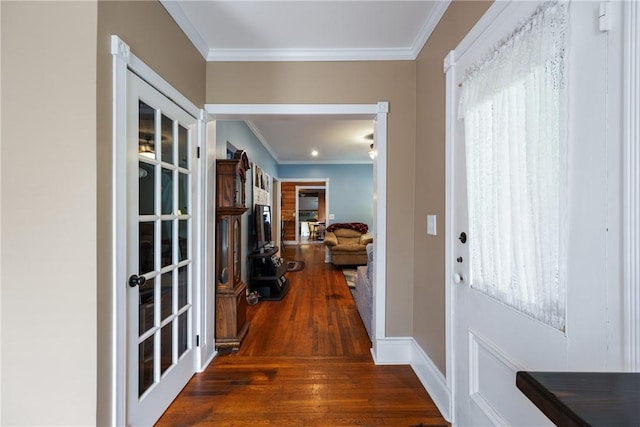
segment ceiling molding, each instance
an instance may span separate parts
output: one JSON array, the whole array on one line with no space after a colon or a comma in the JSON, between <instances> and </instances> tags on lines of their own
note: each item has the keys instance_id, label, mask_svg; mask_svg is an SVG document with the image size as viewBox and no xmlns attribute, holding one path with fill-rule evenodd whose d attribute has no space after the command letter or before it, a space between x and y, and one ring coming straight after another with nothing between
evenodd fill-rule
<instances>
[{"instance_id":1,"label":"ceiling molding","mask_svg":"<svg viewBox=\"0 0 640 427\"><path fill-rule=\"evenodd\" d=\"M186 15L179 2L174 0L159 0L169 14L182 30L194 46L206 60L209 49L208 44Z\"/></svg>"},{"instance_id":2,"label":"ceiling molding","mask_svg":"<svg viewBox=\"0 0 640 427\"><path fill-rule=\"evenodd\" d=\"M280 163L279 159L275 153L271 146L255 125L252 120L244 120L245 123L251 131L264 147L269 153L276 162L276 163Z\"/></svg>"},{"instance_id":3,"label":"ceiling molding","mask_svg":"<svg viewBox=\"0 0 640 427\"><path fill-rule=\"evenodd\" d=\"M414 59L416 59L446 11L452 0L443 0L437 2L418 34L413 44L412 54Z\"/></svg>"},{"instance_id":4,"label":"ceiling molding","mask_svg":"<svg viewBox=\"0 0 640 427\"><path fill-rule=\"evenodd\" d=\"M329 160L305 161L296 160L294 161L279 161L278 164L283 165L327 165L325 164L334 165L357 164L373 164L373 161L369 160L370 161L346 160L337 160L333 161Z\"/></svg>"},{"instance_id":5,"label":"ceiling molding","mask_svg":"<svg viewBox=\"0 0 640 427\"><path fill-rule=\"evenodd\" d=\"M258 61L262 62L283 61L371 61L394 60L416 60L415 47L411 48L362 49L210 49L206 58L207 62ZM416 51L420 51L421 47Z\"/></svg>"}]
</instances>

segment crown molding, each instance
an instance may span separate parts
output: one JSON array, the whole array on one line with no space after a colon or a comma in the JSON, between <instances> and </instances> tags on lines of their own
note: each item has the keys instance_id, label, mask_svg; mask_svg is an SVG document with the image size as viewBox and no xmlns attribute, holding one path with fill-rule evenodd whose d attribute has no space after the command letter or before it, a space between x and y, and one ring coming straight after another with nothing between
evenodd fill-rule
<instances>
[{"instance_id":1,"label":"crown molding","mask_svg":"<svg viewBox=\"0 0 640 427\"><path fill-rule=\"evenodd\" d=\"M413 44L412 53L413 59L417 58L429 38L433 32L449 6L452 0L443 0L437 2L415 39Z\"/></svg>"},{"instance_id":2,"label":"crown molding","mask_svg":"<svg viewBox=\"0 0 640 427\"><path fill-rule=\"evenodd\" d=\"M200 33L185 14L179 1L173 0L160 0L160 2L178 25L201 55L206 60L209 49L208 43L205 40Z\"/></svg>"},{"instance_id":3,"label":"crown molding","mask_svg":"<svg viewBox=\"0 0 640 427\"><path fill-rule=\"evenodd\" d=\"M413 60L417 57L414 53L414 48L388 48L384 49L209 49L206 59L209 62L230 62L235 61L239 62L246 61L266 62L285 61L370 61L393 60Z\"/></svg>"},{"instance_id":4,"label":"crown molding","mask_svg":"<svg viewBox=\"0 0 640 427\"><path fill-rule=\"evenodd\" d=\"M264 147L269 153L276 162L276 163L280 163L279 159L265 137L261 133L255 125L252 120L243 120L247 126Z\"/></svg>"}]
</instances>

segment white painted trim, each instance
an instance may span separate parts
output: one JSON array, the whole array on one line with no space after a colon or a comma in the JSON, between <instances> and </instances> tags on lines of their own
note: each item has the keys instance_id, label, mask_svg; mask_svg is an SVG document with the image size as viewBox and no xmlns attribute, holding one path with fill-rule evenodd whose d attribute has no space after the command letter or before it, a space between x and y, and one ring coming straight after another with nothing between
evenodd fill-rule
<instances>
[{"instance_id":1,"label":"white painted trim","mask_svg":"<svg viewBox=\"0 0 640 427\"><path fill-rule=\"evenodd\" d=\"M412 52L413 60L417 58L429 38L446 11L450 4L451 0L442 0L434 3L433 9L417 35L412 48Z\"/></svg>"},{"instance_id":2,"label":"white painted trim","mask_svg":"<svg viewBox=\"0 0 640 427\"><path fill-rule=\"evenodd\" d=\"M205 371L206 369L215 358L217 356L218 352L216 351L214 351L199 367L197 371L197 373L201 373Z\"/></svg>"},{"instance_id":3,"label":"white painted trim","mask_svg":"<svg viewBox=\"0 0 640 427\"><path fill-rule=\"evenodd\" d=\"M376 365L406 365L411 363L412 357L412 337L386 337L377 339L376 347L376 351L372 353Z\"/></svg>"},{"instance_id":4,"label":"white painted trim","mask_svg":"<svg viewBox=\"0 0 640 427\"><path fill-rule=\"evenodd\" d=\"M196 372L201 372L204 357L203 352L207 350L203 342L207 326L206 317L206 303L207 289L205 285L205 265L207 261L214 259L212 255L208 253L206 246L206 236L205 232L207 183L206 176L206 144L207 136L206 113L201 109L196 126L196 140L194 144L193 162L195 191L196 200L192 202L194 207L193 223L195 239L195 244L193 261L193 290L194 294L193 306L197 308L193 314L196 335L200 337L200 346L196 348L196 343L192 343L196 354ZM200 152L200 158L196 157L198 148Z\"/></svg>"},{"instance_id":5,"label":"white painted trim","mask_svg":"<svg viewBox=\"0 0 640 427\"><path fill-rule=\"evenodd\" d=\"M206 104L205 109L210 115L210 119L231 119L244 120L260 117L272 118L276 116L289 118L315 116L340 118L363 119L376 119L375 142L379 154L374 162L374 193L375 197L374 206L374 252L376 267L374 273L373 308L372 320L373 334L373 348L374 360L383 348L378 349L377 341L386 338L386 249L387 169L387 117L389 110L389 103L385 101L374 104ZM284 183L288 179L279 179Z\"/></svg>"},{"instance_id":6,"label":"white painted trim","mask_svg":"<svg viewBox=\"0 0 640 427\"><path fill-rule=\"evenodd\" d=\"M374 162L374 238L373 242L374 248L375 267L373 273L373 296L372 327L374 359L379 358L378 353L385 350L378 343L386 337L386 291L387 287L386 278L386 250L387 242L386 238L387 228L386 221L387 199L387 116L389 109L389 102L378 102L374 136L374 141L378 154Z\"/></svg>"},{"instance_id":7,"label":"white painted trim","mask_svg":"<svg viewBox=\"0 0 640 427\"><path fill-rule=\"evenodd\" d=\"M243 120L247 126L256 137L269 153L276 161L278 163L280 163L279 159L270 145L255 125L252 120Z\"/></svg>"},{"instance_id":8,"label":"white painted trim","mask_svg":"<svg viewBox=\"0 0 640 427\"><path fill-rule=\"evenodd\" d=\"M412 46L404 48L391 48L385 49L381 48L371 49L210 49L205 59L209 62L241 61L303 61L307 62L318 61L367 61L390 60L415 60L414 50Z\"/></svg>"},{"instance_id":9,"label":"white painted trim","mask_svg":"<svg viewBox=\"0 0 640 427\"><path fill-rule=\"evenodd\" d=\"M630 371L640 371L640 179L640 30L637 25L640 20L640 4L633 2L624 2L624 21L623 40L624 48L623 83L624 91L623 109L624 179L623 200L623 250L624 276L623 280L625 305L624 310L625 350L625 368Z\"/></svg>"},{"instance_id":10,"label":"white painted trim","mask_svg":"<svg viewBox=\"0 0 640 427\"><path fill-rule=\"evenodd\" d=\"M378 340L378 352L374 356L374 360L377 365L410 365L423 386L434 402L445 419L450 421L452 413L451 410L452 404L450 390L444 377L435 364L426 353L412 337L389 337Z\"/></svg>"},{"instance_id":11,"label":"white painted trim","mask_svg":"<svg viewBox=\"0 0 640 427\"><path fill-rule=\"evenodd\" d=\"M127 65L130 54L130 48L116 36L112 36L111 43L113 85L112 86L112 153L113 163L112 168L113 186L111 195L113 211L111 225L113 231L112 254L112 270L113 274L112 291L112 352L111 415L112 425L126 425L126 289L120 285L126 282L126 227L120 226L126 223L126 207L123 201L126 197L126 144L120 141L126 141L126 129L127 125L126 114Z\"/></svg>"},{"instance_id":12,"label":"white painted trim","mask_svg":"<svg viewBox=\"0 0 640 427\"><path fill-rule=\"evenodd\" d=\"M469 49L489 26L502 14L504 10L511 2L505 1L496 1L491 6L469 32L465 36L455 49L457 59L463 57Z\"/></svg>"},{"instance_id":13,"label":"white painted trim","mask_svg":"<svg viewBox=\"0 0 640 427\"><path fill-rule=\"evenodd\" d=\"M189 39L194 46L205 59L208 53L209 48L207 43L200 33L198 32L184 12L179 1L173 0L160 0L160 2Z\"/></svg>"},{"instance_id":14,"label":"white painted trim","mask_svg":"<svg viewBox=\"0 0 640 427\"><path fill-rule=\"evenodd\" d=\"M267 118L272 118L275 116L283 116L287 118L303 117L310 116L328 117L338 116L342 119L373 119L378 112L378 108L377 104L205 104L205 111L216 119L238 119L238 115L244 119Z\"/></svg>"},{"instance_id":15,"label":"white painted trim","mask_svg":"<svg viewBox=\"0 0 640 427\"><path fill-rule=\"evenodd\" d=\"M449 421L455 423L454 396L455 372L454 368L455 358L454 334L455 328L455 295L456 289L452 286L454 250L453 224L454 220L453 212L454 164L454 128L455 106L454 101L457 88L456 83L455 51L450 51L444 61L444 70L446 74L445 131L445 279L443 285L445 289L445 352L446 366L445 370L446 388L450 390L448 404Z\"/></svg>"},{"instance_id":16,"label":"white painted trim","mask_svg":"<svg viewBox=\"0 0 640 427\"><path fill-rule=\"evenodd\" d=\"M414 371L436 405L444 418L448 421L452 421L452 397L450 391L451 389L447 381L433 361L428 356L415 340L412 341L412 350L411 365Z\"/></svg>"},{"instance_id":17,"label":"white painted trim","mask_svg":"<svg viewBox=\"0 0 640 427\"><path fill-rule=\"evenodd\" d=\"M127 135L127 74L129 69L196 119L196 137L195 146L204 147L205 126L204 121L206 115L204 110L198 108L160 76L132 53L129 46L117 36L111 35L112 71L113 84L112 91L112 149L113 163L112 176L113 190L111 195L113 208L112 217L113 240L112 245L112 270L113 274L112 291L113 322L112 327L112 349L111 418L113 425L126 425L126 402L126 363L127 357L126 346L127 342L126 319L126 271L127 237L126 233L127 215L126 199L127 191L126 173L127 159L126 153ZM202 263L194 257L193 285L195 290L193 305L193 327L197 333L202 330L200 298L202 294ZM193 217L195 231L202 230L202 195L203 169L196 160L194 174L197 187L195 193L198 200L193 201L195 208ZM199 350L193 342L195 354L193 373L197 370L202 358ZM197 237L195 252L196 256L202 253L202 240Z\"/></svg>"}]
</instances>

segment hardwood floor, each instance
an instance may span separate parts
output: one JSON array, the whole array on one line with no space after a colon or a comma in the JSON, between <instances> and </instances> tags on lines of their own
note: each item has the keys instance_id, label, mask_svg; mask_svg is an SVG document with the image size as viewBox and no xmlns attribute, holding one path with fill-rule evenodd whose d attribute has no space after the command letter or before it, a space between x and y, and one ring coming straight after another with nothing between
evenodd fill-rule
<instances>
[{"instance_id":1,"label":"hardwood floor","mask_svg":"<svg viewBox=\"0 0 640 427\"><path fill-rule=\"evenodd\" d=\"M247 315L251 323L249 331L239 350L218 355L204 373L195 375L158 422L157 426L427 426L448 425L409 366L375 366L369 353L371 345L343 276L339 269L324 263L324 246L314 244L288 247L284 258L304 261L306 265L303 271L286 273L292 288L282 301L265 301L249 307Z\"/></svg>"}]
</instances>

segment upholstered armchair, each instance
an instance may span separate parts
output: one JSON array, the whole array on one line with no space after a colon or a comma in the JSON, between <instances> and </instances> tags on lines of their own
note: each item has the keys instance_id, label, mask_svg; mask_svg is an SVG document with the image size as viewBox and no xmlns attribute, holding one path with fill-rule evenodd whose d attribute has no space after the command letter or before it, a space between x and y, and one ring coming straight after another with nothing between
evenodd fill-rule
<instances>
[{"instance_id":1,"label":"upholstered armchair","mask_svg":"<svg viewBox=\"0 0 640 427\"><path fill-rule=\"evenodd\" d=\"M324 243L331 253L331 262L335 265L366 265L368 260L367 256L366 245L372 242L373 238L368 232L368 228L366 224L358 223L339 223L328 226L324 239Z\"/></svg>"}]
</instances>

